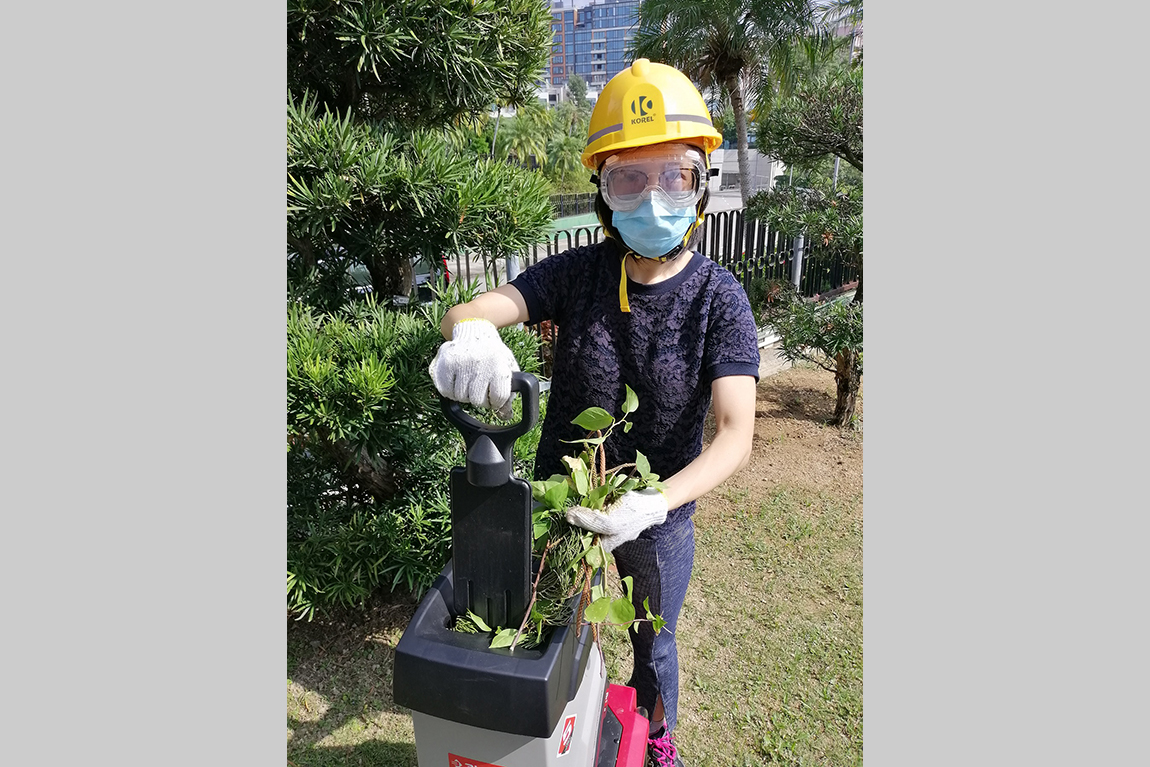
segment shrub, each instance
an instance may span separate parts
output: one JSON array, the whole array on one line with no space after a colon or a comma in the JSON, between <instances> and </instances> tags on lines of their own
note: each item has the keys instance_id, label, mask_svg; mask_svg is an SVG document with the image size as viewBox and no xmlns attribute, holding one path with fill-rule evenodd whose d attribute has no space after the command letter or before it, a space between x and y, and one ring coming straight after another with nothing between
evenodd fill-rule
<instances>
[{"instance_id":1,"label":"shrub","mask_svg":"<svg viewBox=\"0 0 1150 767\"><path fill-rule=\"evenodd\" d=\"M804 299L788 281L768 281L763 287L767 298L761 315L763 320L778 332L782 355L792 363L802 358L836 374L836 406L831 422L841 427L853 424L856 399L863 371L863 306L860 302L837 300L819 302Z\"/></svg>"},{"instance_id":2,"label":"shrub","mask_svg":"<svg viewBox=\"0 0 1150 767\"><path fill-rule=\"evenodd\" d=\"M444 416L427 368L441 341L438 324L449 307L468 298L475 286L439 288L433 303L405 312L383 307L370 299L327 313L296 303L288 304L287 423L288 605L297 617L311 617L325 604L359 605L378 586L423 592L443 567L450 549L450 516L446 482L451 468L464 463L464 447L459 433ZM526 330L508 327L500 332L525 372L538 370L538 338ZM515 451L518 462L529 467L534 458L531 439ZM474 413L483 420L494 420L490 413Z\"/></svg>"}]
</instances>

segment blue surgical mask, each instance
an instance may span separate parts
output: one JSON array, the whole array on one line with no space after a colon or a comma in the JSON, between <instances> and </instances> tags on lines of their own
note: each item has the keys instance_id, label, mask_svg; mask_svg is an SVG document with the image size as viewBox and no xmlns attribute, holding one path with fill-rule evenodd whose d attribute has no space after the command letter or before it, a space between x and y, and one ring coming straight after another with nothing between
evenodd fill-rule
<instances>
[{"instance_id":1,"label":"blue surgical mask","mask_svg":"<svg viewBox=\"0 0 1150 767\"><path fill-rule=\"evenodd\" d=\"M681 208L669 208L657 195L651 195L632 211L612 211L612 224L619 232L625 244L640 255L653 258L661 256L681 244L684 236L697 217L696 209L692 206Z\"/></svg>"}]
</instances>

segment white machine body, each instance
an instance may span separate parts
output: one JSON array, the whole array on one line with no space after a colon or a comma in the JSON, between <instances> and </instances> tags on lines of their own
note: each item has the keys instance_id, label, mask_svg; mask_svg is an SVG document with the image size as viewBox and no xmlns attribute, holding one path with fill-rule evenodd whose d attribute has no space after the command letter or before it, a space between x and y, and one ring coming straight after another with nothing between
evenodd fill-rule
<instances>
[{"instance_id":1,"label":"white machine body","mask_svg":"<svg viewBox=\"0 0 1150 767\"><path fill-rule=\"evenodd\" d=\"M483 729L418 712L412 711L419 767L594 767L597 757L599 733L606 697L607 680L599 648L595 646L591 652L575 698L568 703L554 730L548 738L531 737ZM516 702L492 700L491 706L514 706Z\"/></svg>"}]
</instances>

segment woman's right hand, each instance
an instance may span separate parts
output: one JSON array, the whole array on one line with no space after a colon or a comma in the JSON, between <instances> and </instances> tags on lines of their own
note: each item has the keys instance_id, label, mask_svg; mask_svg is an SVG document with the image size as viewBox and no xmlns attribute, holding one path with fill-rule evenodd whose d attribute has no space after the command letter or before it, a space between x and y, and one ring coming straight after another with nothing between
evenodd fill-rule
<instances>
[{"instance_id":1,"label":"woman's right hand","mask_svg":"<svg viewBox=\"0 0 1150 767\"><path fill-rule=\"evenodd\" d=\"M504 344L495 325L486 319L472 318L456 322L452 329L452 339L443 343L429 366L429 372L438 392L445 398L495 410L502 419L509 420L512 413L511 373L519 370L518 364L509 348Z\"/></svg>"}]
</instances>

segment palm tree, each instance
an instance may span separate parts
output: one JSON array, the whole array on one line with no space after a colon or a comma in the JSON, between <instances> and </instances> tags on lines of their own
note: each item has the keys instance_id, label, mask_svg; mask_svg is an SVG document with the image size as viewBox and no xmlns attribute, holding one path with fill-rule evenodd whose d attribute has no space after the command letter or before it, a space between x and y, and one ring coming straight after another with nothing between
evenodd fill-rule
<instances>
[{"instance_id":1,"label":"palm tree","mask_svg":"<svg viewBox=\"0 0 1150 767\"><path fill-rule=\"evenodd\" d=\"M556 135L581 136L586 137L589 109L582 110L572 101L565 101L558 104L552 111L552 125Z\"/></svg>"},{"instance_id":2,"label":"palm tree","mask_svg":"<svg viewBox=\"0 0 1150 767\"><path fill-rule=\"evenodd\" d=\"M520 111L513 117L505 121L496 139L495 155L517 163L525 167L529 166L529 158L533 156L541 167L547 163L547 139L549 132L542 131L537 121L529 114Z\"/></svg>"},{"instance_id":3,"label":"palm tree","mask_svg":"<svg viewBox=\"0 0 1150 767\"><path fill-rule=\"evenodd\" d=\"M563 189L567 188L567 183L572 174L583 171L581 156L585 143L581 136L569 135L560 133L553 136L549 146L550 173Z\"/></svg>"},{"instance_id":4,"label":"palm tree","mask_svg":"<svg viewBox=\"0 0 1150 767\"><path fill-rule=\"evenodd\" d=\"M863 0L826 0L826 4L821 8L819 17L823 27L829 30L838 29L849 27L851 31L846 62L850 64L856 61L855 53L856 49L855 39L863 25ZM861 47L858 51L858 60L861 61Z\"/></svg>"},{"instance_id":5,"label":"palm tree","mask_svg":"<svg viewBox=\"0 0 1150 767\"><path fill-rule=\"evenodd\" d=\"M772 92L772 82L787 77L788 42L815 29L815 9L810 0L646 0L640 6L639 30L634 39L633 55L669 64L683 72L704 89L718 89L729 103L735 115L741 195L744 205L751 196L747 133L747 96Z\"/></svg>"},{"instance_id":6,"label":"palm tree","mask_svg":"<svg viewBox=\"0 0 1150 767\"><path fill-rule=\"evenodd\" d=\"M863 22L863 0L828 0L820 11L820 17L823 22L836 25L843 24L858 28Z\"/></svg>"}]
</instances>

